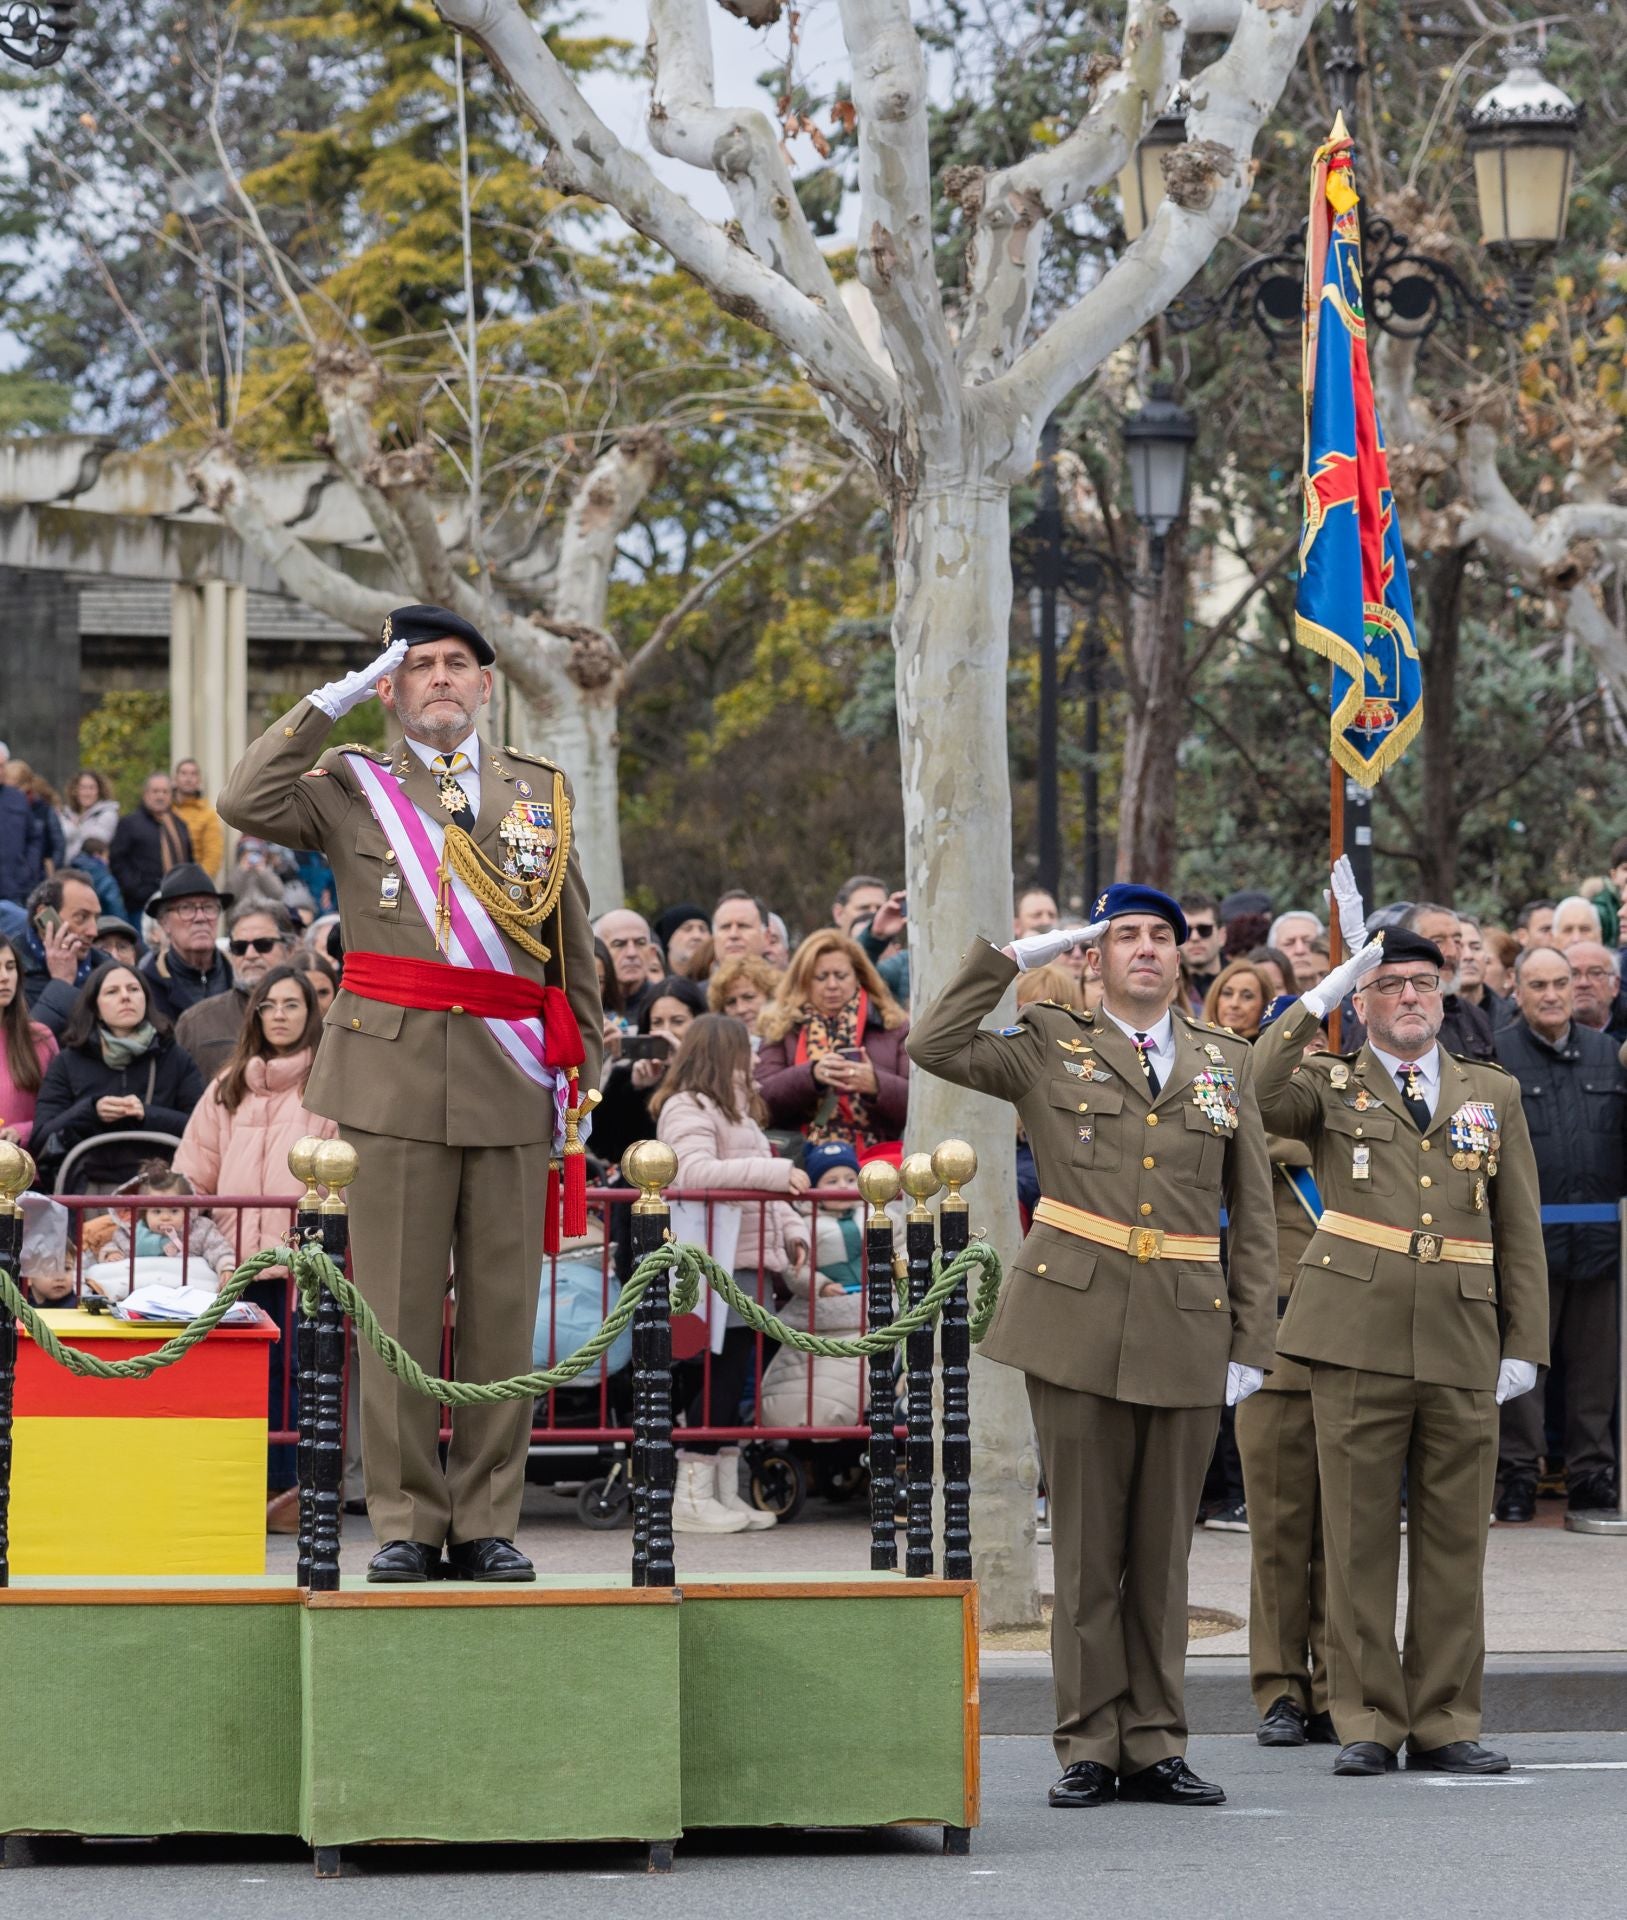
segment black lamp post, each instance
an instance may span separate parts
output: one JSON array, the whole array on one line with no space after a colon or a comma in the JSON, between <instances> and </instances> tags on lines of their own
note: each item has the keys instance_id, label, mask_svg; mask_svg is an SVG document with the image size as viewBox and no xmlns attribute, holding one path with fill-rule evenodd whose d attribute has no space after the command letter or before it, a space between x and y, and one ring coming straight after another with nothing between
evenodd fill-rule
<instances>
[{"instance_id":1,"label":"black lamp post","mask_svg":"<svg viewBox=\"0 0 1627 1920\"><path fill-rule=\"evenodd\" d=\"M0 0L0 52L19 64L37 71L52 67L63 57L78 27L77 0Z\"/></svg>"},{"instance_id":2,"label":"black lamp post","mask_svg":"<svg viewBox=\"0 0 1627 1920\"><path fill-rule=\"evenodd\" d=\"M1528 323L1534 303L1535 281L1543 259L1564 238L1576 140L1584 110L1542 74L1535 48L1517 45L1508 51L1509 74L1462 115L1468 147L1473 159L1483 245L1509 269L1513 308Z\"/></svg>"},{"instance_id":3,"label":"black lamp post","mask_svg":"<svg viewBox=\"0 0 1627 1920\"><path fill-rule=\"evenodd\" d=\"M1135 515L1150 535L1151 562L1154 579L1162 574L1166 536L1184 510L1191 451L1199 430L1194 416L1174 401L1169 382L1155 383L1145 404L1122 421L1121 434L1128 459Z\"/></svg>"}]
</instances>

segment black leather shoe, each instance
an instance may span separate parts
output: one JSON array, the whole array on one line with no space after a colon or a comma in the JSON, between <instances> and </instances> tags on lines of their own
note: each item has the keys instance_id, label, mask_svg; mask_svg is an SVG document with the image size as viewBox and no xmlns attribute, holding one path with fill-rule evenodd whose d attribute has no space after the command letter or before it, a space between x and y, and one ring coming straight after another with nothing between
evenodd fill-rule
<instances>
[{"instance_id":1,"label":"black leather shoe","mask_svg":"<svg viewBox=\"0 0 1627 1920\"><path fill-rule=\"evenodd\" d=\"M1618 1506L1617 1487L1611 1475L1602 1470L1591 1474L1583 1475L1569 1485L1567 1496L1567 1507L1570 1512L1615 1511Z\"/></svg>"},{"instance_id":2,"label":"black leather shoe","mask_svg":"<svg viewBox=\"0 0 1627 1920\"><path fill-rule=\"evenodd\" d=\"M1510 1762L1507 1756L1486 1748L1475 1741L1461 1740L1428 1750L1409 1748L1407 1754L1408 1771L1429 1771L1469 1775L1483 1775L1509 1772Z\"/></svg>"},{"instance_id":3,"label":"black leather shoe","mask_svg":"<svg viewBox=\"0 0 1627 1920\"><path fill-rule=\"evenodd\" d=\"M1310 1744L1340 1745L1339 1738L1330 1713L1324 1711L1312 1715L1306 1724L1307 1739Z\"/></svg>"},{"instance_id":4,"label":"black leather shoe","mask_svg":"<svg viewBox=\"0 0 1627 1920\"><path fill-rule=\"evenodd\" d=\"M408 1540L388 1541L370 1560L366 1578L371 1583L424 1583L441 1577L441 1555L439 1547Z\"/></svg>"},{"instance_id":5,"label":"black leather shoe","mask_svg":"<svg viewBox=\"0 0 1627 1920\"><path fill-rule=\"evenodd\" d=\"M536 1577L532 1562L509 1541L501 1538L489 1537L448 1545L448 1579L485 1582L532 1582Z\"/></svg>"},{"instance_id":6,"label":"black leather shoe","mask_svg":"<svg viewBox=\"0 0 1627 1920\"><path fill-rule=\"evenodd\" d=\"M1048 1804L1054 1808L1094 1808L1111 1803L1116 1796L1114 1770L1104 1764L1085 1761L1071 1764L1048 1792Z\"/></svg>"},{"instance_id":7,"label":"black leather shoe","mask_svg":"<svg viewBox=\"0 0 1627 1920\"><path fill-rule=\"evenodd\" d=\"M1257 1744L1267 1747L1301 1746L1307 1743L1307 1715L1285 1695L1272 1702L1256 1731Z\"/></svg>"},{"instance_id":8,"label":"black leather shoe","mask_svg":"<svg viewBox=\"0 0 1627 1920\"><path fill-rule=\"evenodd\" d=\"M1204 1781L1191 1770L1181 1756L1171 1756L1142 1771L1119 1777L1118 1798L1123 1801L1135 1801L1174 1806L1206 1807L1224 1804L1226 1796L1218 1785Z\"/></svg>"},{"instance_id":9,"label":"black leather shoe","mask_svg":"<svg viewBox=\"0 0 1627 1920\"><path fill-rule=\"evenodd\" d=\"M1526 1523L1534 1520L1536 1513L1536 1486L1534 1481L1520 1478L1507 1481L1502 1494L1495 1503L1493 1512L1495 1520L1501 1523Z\"/></svg>"},{"instance_id":10,"label":"black leather shoe","mask_svg":"<svg viewBox=\"0 0 1627 1920\"><path fill-rule=\"evenodd\" d=\"M1332 1769L1336 1775L1359 1776L1380 1775L1397 1769L1397 1755L1379 1742L1359 1741L1342 1746Z\"/></svg>"}]
</instances>

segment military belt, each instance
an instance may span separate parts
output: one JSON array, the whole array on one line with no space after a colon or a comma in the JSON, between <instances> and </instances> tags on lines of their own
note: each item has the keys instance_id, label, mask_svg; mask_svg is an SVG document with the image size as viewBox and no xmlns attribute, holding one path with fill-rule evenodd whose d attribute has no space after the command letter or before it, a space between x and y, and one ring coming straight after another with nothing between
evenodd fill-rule
<instances>
[{"instance_id":1,"label":"military belt","mask_svg":"<svg viewBox=\"0 0 1627 1920\"><path fill-rule=\"evenodd\" d=\"M1141 1263L1162 1259L1217 1263L1220 1257L1219 1236L1180 1235L1145 1227L1127 1225L1043 1196L1034 1209L1033 1220L1094 1244L1131 1254Z\"/></svg>"},{"instance_id":2,"label":"military belt","mask_svg":"<svg viewBox=\"0 0 1627 1920\"><path fill-rule=\"evenodd\" d=\"M1495 1262L1492 1243L1443 1236L1430 1230L1413 1231L1384 1225L1329 1209L1323 1212L1319 1225L1320 1230L1360 1244L1406 1255L1426 1265L1442 1261L1489 1266Z\"/></svg>"}]
</instances>

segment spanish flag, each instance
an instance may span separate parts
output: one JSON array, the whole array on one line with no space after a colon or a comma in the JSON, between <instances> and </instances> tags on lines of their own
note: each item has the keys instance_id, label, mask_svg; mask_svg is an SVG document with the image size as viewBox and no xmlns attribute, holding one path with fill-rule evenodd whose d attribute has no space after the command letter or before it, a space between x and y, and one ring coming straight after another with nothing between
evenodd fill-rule
<instances>
[{"instance_id":1,"label":"spanish flag","mask_svg":"<svg viewBox=\"0 0 1627 1920\"><path fill-rule=\"evenodd\" d=\"M1349 135L1340 116L1314 160L1306 252L1303 360L1305 426L1302 529L1296 613L1296 638L1331 663L1331 751L1336 764L1369 788L1401 757L1422 725L1422 680L1408 576L1370 374L1362 296L1360 234Z\"/></svg>"}]
</instances>

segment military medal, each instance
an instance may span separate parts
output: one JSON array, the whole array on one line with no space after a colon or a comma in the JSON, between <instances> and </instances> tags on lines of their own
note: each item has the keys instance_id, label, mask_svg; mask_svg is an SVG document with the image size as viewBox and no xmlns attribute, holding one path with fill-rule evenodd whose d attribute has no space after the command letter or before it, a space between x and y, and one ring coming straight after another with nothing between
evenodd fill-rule
<instances>
[{"instance_id":1,"label":"military medal","mask_svg":"<svg viewBox=\"0 0 1627 1920\"><path fill-rule=\"evenodd\" d=\"M498 832L505 849L504 871L510 878L526 883L535 883L545 878L559 844L551 804L521 799L503 816Z\"/></svg>"},{"instance_id":2,"label":"military medal","mask_svg":"<svg viewBox=\"0 0 1627 1920\"><path fill-rule=\"evenodd\" d=\"M401 884L401 877L398 871L391 869L385 871L381 879L379 905L379 909L394 909L399 899Z\"/></svg>"},{"instance_id":3,"label":"military medal","mask_svg":"<svg viewBox=\"0 0 1627 1920\"><path fill-rule=\"evenodd\" d=\"M1486 1196L1486 1182L1484 1177L1477 1176L1473 1183L1473 1204L1476 1212L1484 1211Z\"/></svg>"},{"instance_id":4,"label":"military medal","mask_svg":"<svg viewBox=\"0 0 1627 1920\"><path fill-rule=\"evenodd\" d=\"M1352 1179L1356 1181L1366 1181L1370 1179L1370 1149L1364 1145L1358 1145L1353 1150Z\"/></svg>"},{"instance_id":5,"label":"military medal","mask_svg":"<svg viewBox=\"0 0 1627 1920\"><path fill-rule=\"evenodd\" d=\"M1332 1088L1342 1092L1349 1084L1349 1065L1341 1060L1331 1066L1329 1077Z\"/></svg>"}]
</instances>

